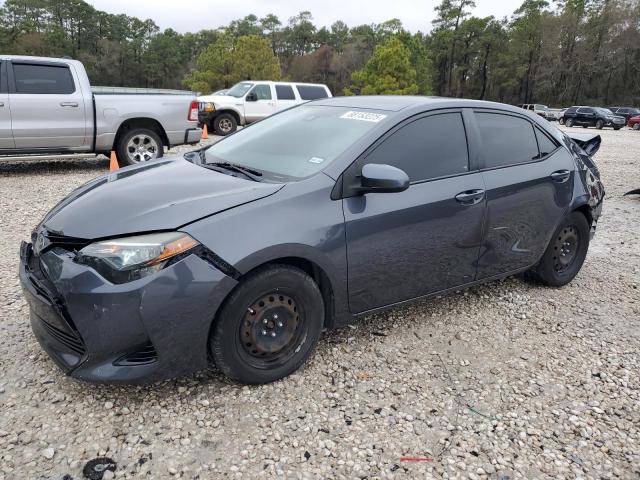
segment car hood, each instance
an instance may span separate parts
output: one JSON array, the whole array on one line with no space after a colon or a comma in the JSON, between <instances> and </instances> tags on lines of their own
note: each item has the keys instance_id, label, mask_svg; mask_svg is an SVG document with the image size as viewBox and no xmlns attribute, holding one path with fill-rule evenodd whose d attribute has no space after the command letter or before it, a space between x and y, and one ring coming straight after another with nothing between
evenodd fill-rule
<instances>
[{"instance_id":1,"label":"car hood","mask_svg":"<svg viewBox=\"0 0 640 480\"><path fill-rule=\"evenodd\" d=\"M224 104L231 104L240 103L243 101L242 98L239 98L227 95L209 95L203 96L197 98L198 102L206 102Z\"/></svg>"},{"instance_id":2,"label":"car hood","mask_svg":"<svg viewBox=\"0 0 640 480\"><path fill-rule=\"evenodd\" d=\"M285 185L279 184L254 182L203 168L180 157L155 160L142 165L125 168L98 178L84 185L73 192L49 212L39 227L44 227L49 233L84 239L96 239L133 233L175 229L197 220L273 194Z\"/></svg>"}]
</instances>

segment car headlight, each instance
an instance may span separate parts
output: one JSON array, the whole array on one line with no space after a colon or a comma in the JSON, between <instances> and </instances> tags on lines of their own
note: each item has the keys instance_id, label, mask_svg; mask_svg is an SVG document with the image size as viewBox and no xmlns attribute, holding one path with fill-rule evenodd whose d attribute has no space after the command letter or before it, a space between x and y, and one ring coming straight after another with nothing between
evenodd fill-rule
<instances>
[{"instance_id":1,"label":"car headlight","mask_svg":"<svg viewBox=\"0 0 640 480\"><path fill-rule=\"evenodd\" d=\"M154 273L163 268L171 261L187 253L200 244L189 235L181 232L166 232L127 237L101 241L89 245L80 250L76 258L78 262L92 267L108 280L114 283L123 283L141 278Z\"/></svg>"},{"instance_id":2,"label":"car headlight","mask_svg":"<svg viewBox=\"0 0 640 480\"><path fill-rule=\"evenodd\" d=\"M215 107L214 103L210 102L205 102L203 106L203 111L206 112L210 112L215 111Z\"/></svg>"}]
</instances>

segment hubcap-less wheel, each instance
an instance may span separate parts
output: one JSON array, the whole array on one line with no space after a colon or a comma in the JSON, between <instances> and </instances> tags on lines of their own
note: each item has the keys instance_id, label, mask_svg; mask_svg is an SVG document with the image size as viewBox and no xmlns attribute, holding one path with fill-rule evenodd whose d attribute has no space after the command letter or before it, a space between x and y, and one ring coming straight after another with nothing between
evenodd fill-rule
<instances>
[{"instance_id":1,"label":"hubcap-less wheel","mask_svg":"<svg viewBox=\"0 0 640 480\"><path fill-rule=\"evenodd\" d=\"M293 298L277 292L273 292L262 297L253 303L247 310L242 321L239 334L245 360L257 368L267 368L277 364L286 363L291 357L299 344L302 328L300 328L302 321L297 305Z\"/></svg>"},{"instance_id":2,"label":"hubcap-less wheel","mask_svg":"<svg viewBox=\"0 0 640 480\"><path fill-rule=\"evenodd\" d=\"M132 137L127 144L126 153L129 160L136 163L148 161L157 158L158 154L158 145L155 139L145 134L137 134Z\"/></svg>"},{"instance_id":3,"label":"hubcap-less wheel","mask_svg":"<svg viewBox=\"0 0 640 480\"><path fill-rule=\"evenodd\" d=\"M232 131L233 127L232 121L226 118L222 118L218 123L218 126L221 132L226 133L228 133Z\"/></svg>"},{"instance_id":4,"label":"hubcap-less wheel","mask_svg":"<svg viewBox=\"0 0 640 480\"><path fill-rule=\"evenodd\" d=\"M579 248L579 234L577 229L573 226L568 226L562 230L556 238L554 246L554 254L553 258L554 270L560 274L570 268L576 257L576 254Z\"/></svg>"}]
</instances>

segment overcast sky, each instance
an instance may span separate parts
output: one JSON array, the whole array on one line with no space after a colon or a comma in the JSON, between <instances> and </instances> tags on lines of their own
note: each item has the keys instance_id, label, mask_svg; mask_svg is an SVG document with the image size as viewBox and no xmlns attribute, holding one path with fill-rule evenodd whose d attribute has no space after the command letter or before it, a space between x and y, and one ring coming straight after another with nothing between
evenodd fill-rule
<instances>
[{"instance_id":1,"label":"overcast sky","mask_svg":"<svg viewBox=\"0 0 640 480\"><path fill-rule=\"evenodd\" d=\"M98 9L113 13L123 13L143 19L150 18L163 29L170 27L180 32L195 31L215 28L252 13L260 18L268 13L275 13L284 25L291 16L308 9L313 15L315 25L328 26L340 18L350 26L362 24L377 23L393 18L399 18L407 29L414 31L429 31L434 17L434 8L441 0L304 0L300 1L284 0L248 0L234 1L182 0L178 1L156 0L86 0ZM476 0L476 8L473 13L477 16L492 16L499 18L510 15L522 2L522 0Z\"/></svg>"}]
</instances>

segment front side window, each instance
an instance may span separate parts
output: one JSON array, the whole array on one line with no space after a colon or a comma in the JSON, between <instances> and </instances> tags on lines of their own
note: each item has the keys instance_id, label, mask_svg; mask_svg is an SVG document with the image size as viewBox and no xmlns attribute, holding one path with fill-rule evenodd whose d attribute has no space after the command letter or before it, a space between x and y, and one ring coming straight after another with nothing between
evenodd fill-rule
<instances>
[{"instance_id":1,"label":"front side window","mask_svg":"<svg viewBox=\"0 0 640 480\"><path fill-rule=\"evenodd\" d=\"M418 119L402 127L386 139L378 146L364 159L363 164L389 164L406 172L412 182L416 182L469 172L469 163L466 136L463 121L460 113L445 113L428 116Z\"/></svg>"},{"instance_id":2,"label":"front side window","mask_svg":"<svg viewBox=\"0 0 640 480\"><path fill-rule=\"evenodd\" d=\"M530 162L540 157L533 127L529 121L515 116L493 113L476 112L475 115L480 133L485 164L485 168L494 168Z\"/></svg>"},{"instance_id":3,"label":"front side window","mask_svg":"<svg viewBox=\"0 0 640 480\"><path fill-rule=\"evenodd\" d=\"M278 113L237 132L213 145L205 151L206 163L228 162L258 170L263 173L267 180L278 181L287 181L301 179L315 174L331 163L342 153L386 117L386 113L374 111L361 112L345 107L335 107L315 105L303 105Z\"/></svg>"},{"instance_id":4,"label":"front side window","mask_svg":"<svg viewBox=\"0 0 640 480\"><path fill-rule=\"evenodd\" d=\"M227 93L227 95L239 98L243 97L252 87L254 83L244 82L240 82L233 86Z\"/></svg>"},{"instance_id":5,"label":"front side window","mask_svg":"<svg viewBox=\"0 0 640 480\"><path fill-rule=\"evenodd\" d=\"M269 85L260 84L255 86L251 92L256 94L258 100L271 100L272 96L271 95L271 90Z\"/></svg>"},{"instance_id":6,"label":"front side window","mask_svg":"<svg viewBox=\"0 0 640 480\"><path fill-rule=\"evenodd\" d=\"M65 66L42 65L13 63L13 70L15 82L16 93L23 94L72 94L75 90L75 85L69 67Z\"/></svg>"}]
</instances>

